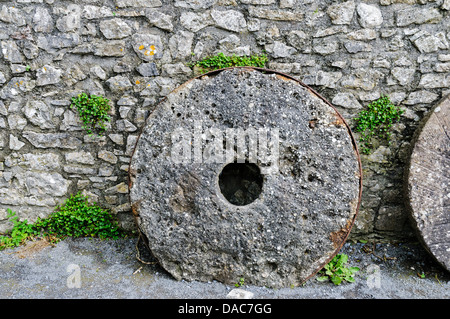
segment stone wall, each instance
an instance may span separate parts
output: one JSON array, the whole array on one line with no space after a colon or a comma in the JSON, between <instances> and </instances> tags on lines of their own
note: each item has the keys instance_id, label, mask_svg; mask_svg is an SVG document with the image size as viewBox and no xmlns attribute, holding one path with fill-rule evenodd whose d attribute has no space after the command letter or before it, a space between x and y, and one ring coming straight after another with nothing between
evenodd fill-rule
<instances>
[{"instance_id":1,"label":"stone wall","mask_svg":"<svg viewBox=\"0 0 450 319\"><path fill-rule=\"evenodd\" d=\"M362 156L364 183L362 206L351 235L352 238L405 239L412 238L403 201L403 172L408 156L410 141L419 121L442 96L450 93L450 35L449 0L314 1L310 0L111 0L107 1L89 0L60 1L55 0L0 1L0 233L12 226L6 222L6 208L12 208L22 219L35 220L38 216L45 217L70 194L83 191L118 215L125 227L133 227L128 201L127 170L134 144L146 118L162 97L195 74L188 63L216 53L243 55L266 53L270 60L266 67L290 74L309 85L334 104L349 123L364 106L384 93L405 110L401 122L395 125L391 146L381 145L369 156ZM70 109L70 98L82 92L101 94L112 101L111 121L105 137L90 138L82 129L78 115Z\"/></svg>"}]
</instances>

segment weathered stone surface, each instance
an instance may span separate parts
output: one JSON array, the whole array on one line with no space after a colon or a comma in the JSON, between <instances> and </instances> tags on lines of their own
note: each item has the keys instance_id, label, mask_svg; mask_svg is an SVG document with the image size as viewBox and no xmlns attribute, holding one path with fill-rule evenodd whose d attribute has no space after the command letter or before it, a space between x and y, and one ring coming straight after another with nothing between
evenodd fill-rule
<instances>
[{"instance_id":1,"label":"weathered stone surface","mask_svg":"<svg viewBox=\"0 0 450 319\"><path fill-rule=\"evenodd\" d=\"M384 6L388 6L388 5L400 3L409 4L417 4L417 3L422 0L380 0L380 4Z\"/></svg>"},{"instance_id":2,"label":"weathered stone surface","mask_svg":"<svg viewBox=\"0 0 450 319\"><path fill-rule=\"evenodd\" d=\"M304 16L302 12L297 11L285 10L279 10L267 9L263 7L255 6L249 6L249 12L250 16L264 19L268 19L278 21L302 21Z\"/></svg>"},{"instance_id":3,"label":"weathered stone surface","mask_svg":"<svg viewBox=\"0 0 450 319\"><path fill-rule=\"evenodd\" d=\"M167 31L173 31L174 26L172 22L173 18L171 15L167 15L157 10L153 9L148 9L145 11L145 15L150 24Z\"/></svg>"},{"instance_id":4,"label":"weathered stone surface","mask_svg":"<svg viewBox=\"0 0 450 319\"><path fill-rule=\"evenodd\" d=\"M380 163L380 164L384 163L388 163L389 159L389 157L392 153L390 149L382 145L380 146L368 156L368 161L375 163Z\"/></svg>"},{"instance_id":5,"label":"weathered stone surface","mask_svg":"<svg viewBox=\"0 0 450 319\"><path fill-rule=\"evenodd\" d=\"M14 74L18 74L26 72L26 66L19 64L11 64L11 72Z\"/></svg>"},{"instance_id":6,"label":"weathered stone surface","mask_svg":"<svg viewBox=\"0 0 450 319\"><path fill-rule=\"evenodd\" d=\"M7 81L5 76L3 72L0 72L0 84L3 84L7 82L5 81Z\"/></svg>"},{"instance_id":7,"label":"weathered stone surface","mask_svg":"<svg viewBox=\"0 0 450 319\"><path fill-rule=\"evenodd\" d=\"M365 28L372 28L379 27L383 22L383 18L380 9L376 6L372 5L368 5L364 3L361 3L357 5L356 9L358 16L358 20L362 27Z\"/></svg>"},{"instance_id":8,"label":"weathered stone surface","mask_svg":"<svg viewBox=\"0 0 450 319\"><path fill-rule=\"evenodd\" d=\"M125 155L130 156L131 156L134 150L136 143L138 139L138 136L134 135L129 135L127 138L126 150Z\"/></svg>"},{"instance_id":9,"label":"weathered stone surface","mask_svg":"<svg viewBox=\"0 0 450 319\"><path fill-rule=\"evenodd\" d=\"M120 117L124 119L128 117L128 115L130 112L131 108L129 107L121 106L119 109L119 111Z\"/></svg>"},{"instance_id":10,"label":"weathered stone surface","mask_svg":"<svg viewBox=\"0 0 450 319\"><path fill-rule=\"evenodd\" d=\"M80 42L80 38L78 34L74 33L68 33L66 34L62 33L57 35L45 36L39 36L37 40L37 47L42 48L48 51L58 49L73 47L77 46Z\"/></svg>"},{"instance_id":11,"label":"weathered stone surface","mask_svg":"<svg viewBox=\"0 0 450 319\"><path fill-rule=\"evenodd\" d=\"M112 187L105 190L105 193L110 194L114 194L118 193L127 194L128 192L128 185L123 182L121 183L116 185Z\"/></svg>"},{"instance_id":12,"label":"weathered stone surface","mask_svg":"<svg viewBox=\"0 0 450 319\"><path fill-rule=\"evenodd\" d=\"M179 33L171 37L169 41L169 48L173 59L181 59L185 60L191 56L194 33L187 31L180 31Z\"/></svg>"},{"instance_id":13,"label":"weathered stone surface","mask_svg":"<svg viewBox=\"0 0 450 319\"><path fill-rule=\"evenodd\" d=\"M181 8L197 10L210 8L210 7L214 5L217 0L176 0L174 6L177 7Z\"/></svg>"},{"instance_id":14,"label":"weathered stone surface","mask_svg":"<svg viewBox=\"0 0 450 319\"><path fill-rule=\"evenodd\" d=\"M326 87L330 88L334 88L336 87L336 83L340 80L342 76L342 72L328 72L320 71L315 74L303 77L303 82L308 85L313 85Z\"/></svg>"},{"instance_id":15,"label":"weathered stone surface","mask_svg":"<svg viewBox=\"0 0 450 319\"><path fill-rule=\"evenodd\" d=\"M65 154L65 158L66 162L70 163L87 164L91 165L95 163L95 159L92 155L91 153L84 151L77 151L75 152L70 152Z\"/></svg>"},{"instance_id":16,"label":"weathered stone surface","mask_svg":"<svg viewBox=\"0 0 450 319\"><path fill-rule=\"evenodd\" d=\"M119 75L118 75L107 80L106 83L111 91L116 92L122 92L132 87L132 85L130 81L127 77Z\"/></svg>"},{"instance_id":17,"label":"weathered stone surface","mask_svg":"<svg viewBox=\"0 0 450 319\"><path fill-rule=\"evenodd\" d=\"M36 78L37 76L36 85L38 86L42 86L60 83L62 72L61 70L56 68L51 65L44 65L43 67L39 68L36 72Z\"/></svg>"},{"instance_id":18,"label":"weathered stone surface","mask_svg":"<svg viewBox=\"0 0 450 319\"><path fill-rule=\"evenodd\" d=\"M395 35L397 36L392 37L390 41L387 43L386 44L386 50L389 51L397 51L403 48L405 45L404 41L403 36L399 35Z\"/></svg>"},{"instance_id":19,"label":"weathered stone surface","mask_svg":"<svg viewBox=\"0 0 450 319\"><path fill-rule=\"evenodd\" d=\"M29 221L35 220L42 214L48 214L49 207L53 207L56 205L56 201L51 197L44 193L40 196L35 195L31 196L27 193L24 194L15 188L14 190L5 193L5 192L0 193L0 203L9 207L19 205L26 208L21 210L21 212L24 212L28 218ZM21 187L26 187L26 184L22 184Z\"/></svg>"},{"instance_id":20,"label":"weathered stone surface","mask_svg":"<svg viewBox=\"0 0 450 319\"><path fill-rule=\"evenodd\" d=\"M240 0L240 2L245 4L260 5L268 5L273 4L277 1L273 0Z\"/></svg>"},{"instance_id":21,"label":"weathered stone surface","mask_svg":"<svg viewBox=\"0 0 450 319\"><path fill-rule=\"evenodd\" d=\"M0 21L13 24L16 26L22 26L26 24L26 21L24 17L24 12L20 9L13 7L8 7L4 5L3 5L1 10L0 13Z\"/></svg>"},{"instance_id":22,"label":"weathered stone surface","mask_svg":"<svg viewBox=\"0 0 450 319\"><path fill-rule=\"evenodd\" d=\"M444 0L441 6L442 9L445 10L450 10L450 1L448 0Z\"/></svg>"},{"instance_id":23,"label":"weathered stone surface","mask_svg":"<svg viewBox=\"0 0 450 319\"><path fill-rule=\"evenodd\" d=\"M218 26L222 28L230 31L239 32L245 29L247 25L246 21L243 14L239 11L231 10L222 11L213 9L211 12L211 16L214 21Z\"/></svg>"},{"instance_id":24,"label":"weathered stone surface","mask_svg":"<svg viewBox=\"0 0 450 319\"><path fill-rule=\"evenodd\" d=\"M21 141L15 136L11 134L10 133L9 148L12 150L20 150L25 144L25 143Z\"/></svg>"},{"instance_id":25,"label":"weathered stone surface","mask_svg":"<svg viewBox=\"0 0 450 319\"><path fill-rule=\"evenodd\" d=\"M33 28L35 32L42 32L51 33L54 27L54 24L53 19L50 14L46 8L38 7L33 17L33 24L34 24Z\"/></svg>"},{"instance_id":26,"label":"weathered stone surface","mask_svg":"<svg viewBox=\"0 0 450 319\"><path fill-rule=\"evenodd\" d=\"M102 21L100 24L100 30L104 36L108 39L120 39L125 38L131 35L132 30L130 26L124 21L121 19L115 18L117 19L113 19Z\"/></svg>"},{"instance_id":27,"label":"weathered stone surface","mask_svg":"<svg viewBox=\"0 0 450 319\"><path fill-rule=\"evenodd\" d=\"M436 94L425 90L419 90L421 91L416 91L411 93L403 103L403 104L408 105L414 105L420 103L431 103L438 99L440 97Z\"/></svg>"},{"instance_id":28,"label":"weathered stone surface","mask_svg":"<svg viewBox=\"0 0 450 319\"><path fill-rule=\"evenodd\" d=\"M131 65L128 64L122 61L120 61L113 67L113 71L116 73L128 73L130 72L132 68Z\"/></svg>"},{"instance_id":29,"label":"weathered stone surface","mask_svg":"<svg viewBox=\"0 0 450 319\"><path fill-rule=\"evenodd\" d=\"M92 75L99 78L99 79L104 80L106 79L106 73L104 69L97 65L95 66L93 66L90 70L91 75Z\"/></svg>"},{"instance_id":30,"label":"weathered stone surface","mask_svg":"<svg viewBox=\"0 0 450 319\"><path fill-rule=\"evenodd\" d=\"M143 7L147 7L151 8L156 7L160 7L163 3L159 0L115 0L116 5L120 8L129 7L136 7L138 8Z\"/></svg>"},{"instance_id":31,"label":"weathered stone surface","mask_svg":"<svg viewBox=\"0 0 450 319\"><path fill-rule=\"evenodd\" d=\"M125 41L119 40L115 40L111 41L98 41L93 44L94 46L94 54L98 56L113 57L119 57L124 56L126 52L125 47L126 46Z\"/></svg>"},{"instance_id":32,"label":"weathered stone surface","mask_svg":"<svg viewBox=\"0 0 450 319\"><path fill-rule=\"evenodd\" d=\"M448 63L437 63L435 66L434 70L437 72L448 72L446 73L450 72L450 62L446 62Z\"/></svg>"},{"instance_id":33,"label":"weathered stone surface","mask_svg":"<svg viewBox=\"0 0 450 319\"><path fill-rule=\"evenodd\" d=\"M163 55L163 51L164 49L162 41L160 36L151 34L138 33L132 36L132 46L138 57L145 61L152 61L155 59L160 59Z\"/></svg>"},{"instance_id":34,"label":"weathered stone surface","mask_svg":"<svg viewBox=\"0 0 450 319\"><path fill-rule=\"evenodd\" d=\"M124 143L123 135L121 134L109 134L108 137L115 143L119 145L123 145Z\"/></svg>"},{"instance_id":35,"label":"weathered stone surface","mask_svg":"<svg viewBox=\"0 0 450 319\"><path fill-rule=\"evenodd\" d=\"M112 164L113 164L117 163L118 159L117 156L113 153L109 151L103 150L101 150L98 154L98 158L102 159L103 160Z\"/></svg>"},{"instance_id":36,"label":"weathered stone surface","mask_svg":"<svg viewBox=\"0 0 450 319\"><path fill-rule=\"evenodd\" d=\"M30 170L47 171L56 169L60 168L60 163L58 155L53 153L47 153L37 154L28 153L24 154L17 154L8 156L5 160L5 165L8 167L13 167L17 166L26 169Z\"/></svg>"},{"instance_id":37,"label":"weathered stone surface","mask_svg":"<svg viewBox=\"0 0 450 319\"><path fill-rule=\"evenodd\" d=\"M10 62L13 63L22 63L24 60L22 55L15 41L11 40L6 40L8 41L1 41L2 53L4 58Z\"/></svg>"},{"instance_id":38,"label":"weathered stone surface","mask_svg":"<svg viewBox=\"0 0 450 319\"><path fill-rule=\"evenodd\" d=\"M232 34L227 37L219 41L219 52L223 52L224 54L229 55L247 56L251 55L249 46L240 46L241 42L238 36L234 34Z\"/></svg>"},{"instance_id":39,"label":"weathered stone surface","mask_svg":"<svg viewBox=\"0 0 450 319\"><path fill-rule=\"evenodd\" d=\"M341 106L345 108L352 109L358 109L363 107L361 105L352 93L338 93L333 97L332 101L331 101L333 105Z\"/></svg>"},{"instance_id":40,"label":"weathered stone surface","mask_svg":"<svg viewBox=\"0 0 450 319\"><path fill-rule=\"evenodd\" d=\"M376 39L376 31L373 29L359 29L361 30L354 31L347 34L347 37L351 40L371 40Z\"/></svg>"},{"instance_id":41,"label":"weathered stone surface","mask_svg":"<svg viewBox=\"0 0 450 319\"><path fill-rule=\"evenodd\" d=\"M0 103L0 114L5 116L9 113L8 112L3 102L1 100Z\"/></svg>"},{"instance_id":42,"label":"weathered stone surface","mask_svg":"<svg viewBox=\"0 0 450 319\"><path fill-rule=\"evenodd\" d=\"M26 187L30 195L41 196L45 195L60 196L66 195L68 188L70 184L70 181L63 178L61 174L57 173L37 172L30 172L26 171L22 173L16 174L15 178L16 177L20 186Z\"/></svg>"},{"instance_id":43,"label":"weathered stone surface","mask_svg":"<svg viewBox=\"0 0 450 319\"><path fill-rule=\"evenodd\" d=\"M267 52L268 52L275 58L279 58L291 56L293 53L294 55L297 50L295 48L288 46L283 43L279 41L274 41L274 43L270 44L265 47Z\"/></svg>"},{"instance_id":44,"label":"weathered stone surface","mask_svg":"<svg viewBox=\"0 0 450 319\"><path fill-rule=\"evenodd\" d=\"M328 28L319 30L315 33L313 37L315 38L328 36L341 33L345 33L348 32L347 27L345 26L337 25Z\"/></svg>"},{"instance_id":45,"label":"weathered stone surface","mask_svg":"<svg viewBox=\"0 0 450 319\"><path fill-rule=\"evenodd\" d=\"M122 96L122 97L118 102L117 100L117 105L122 106L134 106L139 103L138 102L137 99L136 99L131 96L130 96L124 95L126 96Z\"/></svg>"},{"instance_id":46,"label":"weathered stone surface","mask_svg":"<svg viewBox=\"0 0 450 319\"><path fill-rule=\"evenodd\" d=\"M335 52L339 49L339 43L335 40L327 38L322 38L320 39L315 39L314 38L312 47L314 52L318 53L322 55L327 55L331 54Z\"/></svg>"},{"instance_id":47,"label":"weathered stone surface","mask_svg":"<svg viewBox=\"0 0 450 319\"><path fill-rule=\"evenodd\" d=\"M418 10L417 8L407 8L409 9L400 10L396 12L396 20L397 26L407 26L411 24L435 23L439 22L442 18L442 16L438 9L434 8L430 8L422 9Z\"/></svg>"},{"instance_id":48,"label":"weathered stone surface","mask_svg":"<svg viewBox=\"0 0 450 319\"><path fill-rule=\"evenodd\" d=\"M431 34L426 31L421 31L411 37L411 40L417 48L421 53L429 53L437 51L440 49L448 49L449 45L445 38L445 36L442 32L434 35Z\"/></svg>"},{"instance_id":49,"label":"weathered stone surface","mask_svg":"<svg viewBox=\"0 0 450 319\"><path fill-rule=\"evenodd\" d=\"M56 22L56 26L60 32L69 32L78 30L81 26L81 8L79 5L71 3L72 4L68 4L66 8L65 7L66 14L58 19Z\"/></svg>"},{"instance_id":50,"label":"weathered stone surface","mask_svg":"<svg viewBox=\"0 0 450 319\"><path fill-rule=\"evenodd\" d=\"M293 30L295 31L290 31L287 37L287 41L289 45L290 45L298 50L303 50L308 42L309 42L309 38L306 33L300 30Z\"/></svg>"},{"instance_id":51,"label":"weathered stone surface","mask_svg":"<svg viewBox=\"0 0 450 319\"><path fill-rule=\"evenodd\" d=\"M149 63L143 63L139 65L136 69L141 75L146 77L153 76L158 76L159 74L159 72L157 68L155 63L151 62Z\"/></svg>"},{"instance_id":52,"label":"weathered stone surface","mask_svg":"<svg viewBox=\"0 0 450 319\"><path fill-rule=\"evenodd\" d=\"M30 131L26 131L22 133L22 136L30 142L34 147L39 148L55 148L70 149L74 149L78 148L81 144L80 140L66 133L38 133Z\"/></svg>"},{"instance_id":53,"label":"weathered stone surface","mask_svg":"<svg viewBox=\"0 0 450 319\"><path fill-rule=\"evenodd\" d=\"M399 83L402 86L410 84L413 79L415 71L415 69L411 68L394 67L391 71L391 73L393 76Z\"/></svg>"},{"instance_id":54,"label":"weathered stone surface","mask_svg":"<svg viewBox=\"0 0 450 319\"><path fill-rule=\"evenodd\" d=\"M410 211L412 223L425 247L435 258L441 264L450 271L450 219L448 208L450 204L450 184L448 180L450 176L450 141L448 133L450 129L450 96L447 96L437 103L428 116L422 123L416 134L407 172L406 187L407 206Z\"/></svg>"},{"instance_id":55,"label":"weathered stone surface","mask_svg":"<svg viewBox=\"0 0 450 319\"><path fill-rule=\"evenodd\" d=\"M52 121L50 107L49 109L48 105L41 101L28 101L23 110L24 114L31 123L38 126L42 129L48 129L55 128L55 124Z\"/></svg>"},{"instance_id":56,"label":"weathered stone surface","mask_svg":"<svg viewBox=\"0 0 450 319\"><path fill-rule=\"evenodd\" d=\"M450 87L450 75L448 74L423 74L418 85L418 87L431 89L432 88L446 88Z\"/></svg>"},{"instance_id":57,"label":"weathered stone surface","mask_svg":"<svg viewBox=\"0 0 450 319\"><path fill-rule=\"evenodd\" d=\"M366 91L369 91L373 89L381 78L383 77L383 73L377 71L372 69L358 69L352 74L348 76L344 76L341 81L341 85L346 88L353 89L362 89Z\"/></svg>"},{"instance_id":58,"label":"weathered stone surface","mask_svg":"<svg viewBox=\"0 0 450 319\"><path fill-rule=\"evenodd\" d=\"M370 44L360 41L347 41L349 42L345 42L344 45L345 48L349 53L368 52L372 51L372 47Z\"/></svg>"},{"instance_id":59,"label":"weathered stone surface","mask_svg":"<svg viewBox=\"0 0 450 319\"><path fill-rule=\"evenodd\" d=\"M190 31L195 32L196 32L206 27L211 24L212 24L212 20L210 16L210 12L201 13L187 12L182 12L180 17L180 21L181 25Z\"/></svg>"},{"instance_id":60,"label":"weathered stone surface","mask_svg":"<svg viewBox=\"0 0 450 319\"><path fill-rule=\"evenodd\" d=\"M63 131L79 131L83 129L83 127L82 129L83 124L78 114L70 110L66 110L63 115L63 118L60 125L60 130Z\"/></svg>"},{"instance_id":61,"label":"weathered stone surface","mask_svg":"<svg viewBox=\"0 0 450 319\"><path fill-rule=\"evenodd\" d=\"M350 24L351 21L353 17L354 11L356 6L354 1L346 1L348 2L339 3L331 5L327 10L327 14L329 15L331 19L333 24Z\"/></svg>"},{"instance_id":62,"label":"weathered stone surface","mask_svg":"<svg viewBox=\"0 0 450 319\"><path fill-rule=\"evenodd\" d=\"M97 19L101 18L112 17L113 13L111 9L103 6L101 7L90 5L84 5L83 9L81 14L82 18L89 19Z\"/></svg>"},{"instance_id":63,"label":"weathered stone surface","mask_svg":"<svg viewBox=\"0 0 450 319\"><path fill-rule=\"evenodd\" d=\"M130 168L131 187L130 192L131 203L141 229L148 239L150 249L163 267L177 279L209 281L213 279L230 283L243 276L247 283L275 287L288 287L303 282L322 267L338 250L343 243L353 223L358 205L361 174L356 154L347 127L334 109L298 82L276 74L266 74L250 69L237 68L192 80L178 88L152 112L137 142ZM271 160L261 150L253 165L245 164L238 169L243 175L235 176L232 169L225 174L224 166L246 156L235 154L234 148L227 146L232 155L227 159L219 155L224 151L223 137L226 132L241 129L249 133L249 128L266 130L263 135L268 143L267 150L274 156ZM237 192L229 178L249 178ZM277 147L280 155L275 156Z\"/></svg>"},{"instance_id":64,"label":"weathered stone surface","mask_svg":"<svg viewBox=\"0 0 450 319\"><path fill-rule=\"evenodd\" d=\"M413 62L412 64L411 60L404 56L403 56L398 59L396 59L393 63L394 66L412 66Z\"/></svg>"},{"instance_id":65,"label":"weathered stone surface","mask_svg":"<svg viewBox=\"0 0 450 319\"><path fill-rule=\"evenodd\" d=\"M162 71L162 75L165 76L173 77L179 75L190 75L193 71L183 63L179 62L180 63L172 64L168 64L164 65Z\"/></svg>"},{"instance_id":66,"label":"weathered stone surface","mask_svg":"<svg viewBox=\"0 0 450 319\"><path fill-rule=\"evenodd\" d=\"M70 174L77 174L92 175L90 176L98 174L97 173L97 169L95 168L88 167L84 167L67 164L63 166L63 171Z\"/></svg>"},{"instance_id":67,"label":"weathered stone surface","mask_svg":"<svg viewBox=\"0 0 450 319\"><path fill-rule=\"evenodd\" d=\"M22 115L18 114L10 114L7 119L9 127L12 129L19 130L23 130L27 124L27 122L25 118Z\"/></svg>"},{"instance_id":68,"label":"weathered stone surface","mask_svg":"<svg viewBox=\"0 0 450 319\"><path fill-rule=\"evenodd\" d=\"M120 131L133 132L137 130L137 128L134 124L129 121L125 119L121 119L123 120L117 120L116 123L117 130Z\"/></svg>"}]
</instances>

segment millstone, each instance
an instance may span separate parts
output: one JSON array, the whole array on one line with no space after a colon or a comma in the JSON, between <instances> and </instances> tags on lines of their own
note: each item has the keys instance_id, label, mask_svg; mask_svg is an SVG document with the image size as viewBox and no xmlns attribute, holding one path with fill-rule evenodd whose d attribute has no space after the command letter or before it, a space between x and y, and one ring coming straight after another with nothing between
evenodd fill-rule
<instances>
[{"instance_id":1,"label":"millstone","mask_svg":"<svg viewBox=\"0 0 450 319\"><path fill-rule=\"evenodd\" d=\"M245 283L271 287L287 287L301 284L322 268L341 248L353 225L360 204L362 175L359 157L350 129L338 112L314 91L297 80L273 71L254 68L231 68L208 73L188 81L167 96L150 115L138 139L130 166L130 199L139 229L146 238L151 252L165 269L178 280L219 281L232 285L244 277Z\"/></svg>"},{"instance_id":2,"label":"millstone","mask_svg":"<svg viewBox=\"0 0 450 319\"><path fill-rule=\"evenodd\" d=\"M450 271L450 143L450 95L441 100L430 112L429 116L424 119L416 133L413 143L413 147L408 168L406 186L407 184L407 203L413 223L424 246L440 264Z\"/></svg>"}]
</instances>

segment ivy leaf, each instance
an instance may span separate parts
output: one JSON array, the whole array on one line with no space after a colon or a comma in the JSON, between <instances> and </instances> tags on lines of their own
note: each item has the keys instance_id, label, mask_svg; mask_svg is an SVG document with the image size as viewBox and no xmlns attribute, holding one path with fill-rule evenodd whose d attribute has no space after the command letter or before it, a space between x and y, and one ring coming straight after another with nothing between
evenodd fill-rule
<instances>
[{"instance_id":1,"label":"ivy leaf","mask_svg":"<svg viewBox=\"0 0 450 319\"><path fill-rule=\"evenodd\" d=\"M332 275L331 280L335 285L340 285L342 281L342 278L338 276L333 276Z\"/></svg>"},{"instance_id":2,"label":"ivy leaf","mask_svg":"<svg viewBox=\"0 0 450 319\"><path fill-rule=\"evenodd\" d=\"M88 96L86 93L81 93L76 97L72 97L72 101L71 108L76 108L83 123L82 127L83 127L90 136L96 129L99 136L106 130L104 123L110 121L110 119L107 115L111 107L109 104L109 100L101 96L93 95Z\"/></svg>"},{"instance_id":3,"label":"ivy leaf","mask_svg":"<svg viewBox=\"0 0 450 319\"><path fill-rule=\"evenodd\" d=\"M322 282L323 281L328 281L329 279L329 277L327 276L321 276L319 277L318 277L315 279Z\"/></svg>"},{"instance_id":4,"label":"ivy leaf","mask_svg":"<svg viewBox=\"0 0 450 319\"><path fill-rule=\"evenodd\" d=\"M336 285L340 285L344 279L346 282L353 282L355 281L354 277L355 273L361 270L357 267L351 267L347 268L346 265L348 261L348 255L344 254L337 254L329 263L324 266L322 270L319 271L320 276L316 278L319 281L325 281L329 279Z\"/></svg>"}]
</instances>

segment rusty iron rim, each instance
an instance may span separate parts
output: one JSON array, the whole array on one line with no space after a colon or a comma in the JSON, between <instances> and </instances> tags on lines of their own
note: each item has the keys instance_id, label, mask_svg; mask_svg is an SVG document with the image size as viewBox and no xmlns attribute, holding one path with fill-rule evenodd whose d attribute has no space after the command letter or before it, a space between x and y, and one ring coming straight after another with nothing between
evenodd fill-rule
<instances>
[{"instance_id":1,"label":"rusty iron rim","mask_svg":"<svg viewBox=\"0 0 450 319\"><path fill-rule=\"evenodd\" d=\"M333 104L332 104L311 87L290 75L282 72L270 69L250 66L237 66L235 67L230 67L213 70L196 76L183 83L169 93L170 94L181 86L183 86L194 80L199 79L205 76L212 76L224 71L234 69L247 69L254 70L269 74L276 74L296 82L311 92L334 110L339 118L345 126L350 137L357 160L359 172L359 189L358 200L356 205L355 214L351 221L346 228L340 231L345 231L345 235L341 240L334 253L309 276L300 283L300 285L306 282L314 276L327 264L335 257L342 248L348 237L358 215L361 204L363 184L363 174L362 165L357 143L352 132L350 127L347 122ZM151 113L150 113L141 128L136 140L136 143L131 154L128 172L128 194L130 205L131 203L130 190L132 186L131 171L131 159L133 158L136 146L147 123L147 120ZM138 214L132 204L131 207L132 212L139 234L139 239L143 236L146 246L150 250L148 245L146 242L146 237L139 228L139 224L137 220ZM162 103L166 101L167 95L157 103L153 109L154 110Z\"/></svg>"}]
</instances>

